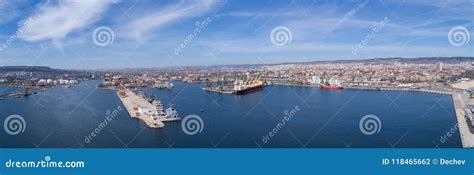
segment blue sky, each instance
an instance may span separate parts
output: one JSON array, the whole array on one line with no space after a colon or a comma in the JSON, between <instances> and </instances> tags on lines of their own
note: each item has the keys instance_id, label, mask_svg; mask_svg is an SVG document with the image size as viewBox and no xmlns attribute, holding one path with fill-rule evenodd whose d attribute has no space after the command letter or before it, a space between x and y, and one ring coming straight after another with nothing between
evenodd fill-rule
<instances>
[{"instance_id":1,"label":"blue sky","mask_svg":"<svg viewBox=\"0 0 474 175\"><path fill-rule=\"evenodd\" d=\"M474 0L419 0L415 1L377 0L314 1L294 0L214 0L179 1L161 0L106 0L16 1L0 0L0 65L41 65L69 69L129 68L234 64L251 64L346 59L361 59L379 57L465 56L474 56ZM94 31L101 26L109 28L114 37L102 47L94 42ZM272 30L280 29L285 28L285 36L272 35ZM459 36L449 35L451 29L464 29ZM283 46L272 42L272 38L283 37ZM450 42L449 37L462 37L457 45Z\"/></svg>"}]
</instances>

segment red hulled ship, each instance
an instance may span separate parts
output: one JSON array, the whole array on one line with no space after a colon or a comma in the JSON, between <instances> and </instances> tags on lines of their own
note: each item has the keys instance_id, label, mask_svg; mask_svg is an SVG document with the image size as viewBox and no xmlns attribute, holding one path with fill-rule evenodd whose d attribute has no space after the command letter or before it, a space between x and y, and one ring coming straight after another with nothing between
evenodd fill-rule
<instances>
[{"instance_id":1,"label":"red hulled ship","mask_svg":"<svg viewBox=\"0 0 474 175\"><path fill-rule=\"evenodd\" d=\"M323 89L343 89L343 87L340 82L340 81L336 79L332 79L332 77L330 80L324 79L323 82L321 82L320 88Z\"/></svg>"}]
</instances>

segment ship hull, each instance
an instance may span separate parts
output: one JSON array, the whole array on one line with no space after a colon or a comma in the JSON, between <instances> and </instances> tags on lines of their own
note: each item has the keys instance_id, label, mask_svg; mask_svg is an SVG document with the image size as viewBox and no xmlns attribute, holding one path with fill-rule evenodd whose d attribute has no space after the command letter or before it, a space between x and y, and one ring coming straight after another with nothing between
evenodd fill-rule
<instances>
[{"instance_id":1,"label":"ship hull","mask_svg":"<svg viewBox=\"0 0 474 175\"><path fill-rule=\"evenodd\" d=\"M320 88L323 89L343 89L343 87L342 86L332 85L320 85Z\"/></svg>"},{"instance_id":2,"label":"ship hull","mask_svg":"<svg viewBox=\"0 0 474 175\"><path fill-rule=\"evenodd\" d=\"M242 90L234 91L234 94L240 95L248 93L257 91L262 90L264 86L258 86L254 87Z\"/></svg>"}]
</instances>

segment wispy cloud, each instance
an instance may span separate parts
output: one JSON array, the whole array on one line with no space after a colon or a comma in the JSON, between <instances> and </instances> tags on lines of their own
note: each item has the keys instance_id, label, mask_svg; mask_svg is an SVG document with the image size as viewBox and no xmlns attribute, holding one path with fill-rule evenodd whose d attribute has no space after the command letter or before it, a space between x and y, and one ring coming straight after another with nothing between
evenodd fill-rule
<instances>
[{"instance_id":1,"label":"wispy cloud","mask_svg":"<svg viewBox=\"0 0 474 175\"><path fill-rule=\"evenodd\" d=\"M0 24L3 24L13 19L19 15L18 4L18 2L5 0L0 0Z\"/></svg>"},{"instance_id":2,"label":"wispy cloud","mask_svg":"<svg viewBox=\"0 0 474 175\"><path fill-rule=\"evenodd\" d=\"M133 20L125 25L121 30L123 34L122 36L136 40L143 40L147 35L156 30L162 27L172 24L176 23L185 18L195 17L203 15L211 10L215 7L219 0L194 0L192 1L180 1L179 3L173 4L157 10L151 13L145 13L144 16L138 16ZM140 11L143 15L143 9L140 9Z\"/></svg>"},{"instance_id":3,"label":"wispy cloud","mask_svg":"<svg viewBox=\"0 0 474 175\"><path fill-rule=\"evenodd\" d=\"M25 19L31 19L20 37L25 40L30 42L47 40L51 40L55 43L61 42L65 37L71 33L87 27L101 18L101 16L110 5L117 2L117 0L63 0L55 4L50 4L49 2L38 5L38 12Z\"/></svg>"}]
</instances>

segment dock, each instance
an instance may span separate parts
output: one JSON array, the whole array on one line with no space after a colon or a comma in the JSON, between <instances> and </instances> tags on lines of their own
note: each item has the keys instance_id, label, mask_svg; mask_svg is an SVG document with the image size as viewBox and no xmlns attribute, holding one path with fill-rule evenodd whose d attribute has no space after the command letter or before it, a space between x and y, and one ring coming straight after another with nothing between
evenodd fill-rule
<instances>
[{"instance_id":1,"label":"dock","mask_svg":"<svg viewBox=\"0 0 474 175\"><path fill-rule=\"evenodd\" d=\"M473 114L468 111L469 107L468 104L472 101L469 97L468 93L464 91L454 91L452 95L453 103L454 103L455 111L459 129L461 140L463 148L474 148L474 135L471 120L473 116Z\"/></svg>"},{"instance_id":2,"label":"dock","mask_svg":"<svg viewBox=\"0 0 474 175\"><path fill-rule=\"evenodd\" d=\"M26 92L11 92L13 93L1 94L0 93L0 98L3 99L6 97L11 96L11 97L15 97L28 96L33 94L34 93Z\"/></svg>"},{"instance_id":3,"label":"dock","mask_svg":"<svg viewBox=\"0 0 474 175\"><path fill-rule=\"evenodd\" d=\"M362 87L350 86L348 87L344 87L345 89L364 90L386 91L398 91L415 92L419 92L436 94L441 95L452 95L452 92L447 90L435 90L431 89L415 88L408 88L390 87L372 87L374 86Z\"/></svg>"},{"instance_id":4,"label":"dock","mask_svg":"<svg viewBox=\"0 0 474 175\"><path fill-rule=\"evenodd\" d=\"M219 93L224 94L232 94L234 93L233 89L229 88L224 88L220 89L216 87L208 87L204 88L201 88L206 91Z\"/></svg>"},{"instance_id":5,"label":"dock","mask_svg":"<svg viewBox=\"0 0 474 175\"><path fill-rule=\"evenodd\" d=\"M164 123L158 120L154 120L152 115L150 114L146 114L139 112L139 108L140 109L154 110L155 107L144 98L136 94L132 91L128 89L119 89L118 91L117 89L117 94L122 103L125 107L129 114L131 118L135 118L139 119L145 123L149 128L162 128L164 127Z\"/></svg>"}]
</instances>

